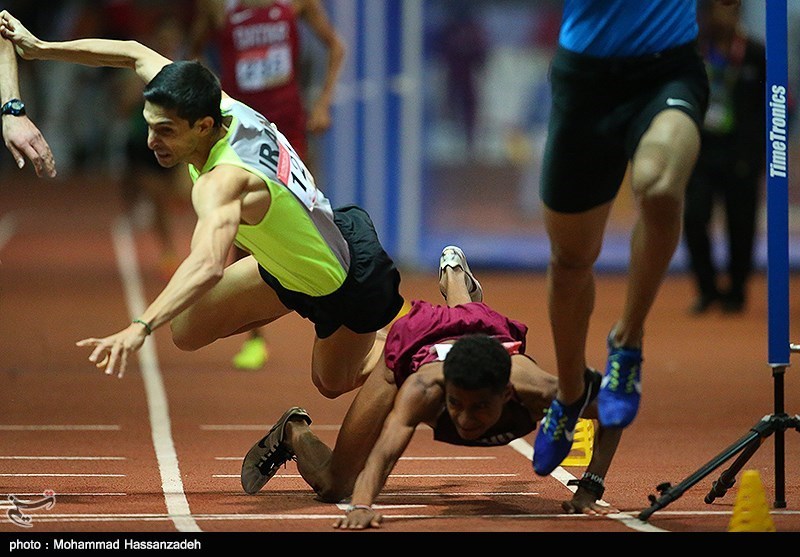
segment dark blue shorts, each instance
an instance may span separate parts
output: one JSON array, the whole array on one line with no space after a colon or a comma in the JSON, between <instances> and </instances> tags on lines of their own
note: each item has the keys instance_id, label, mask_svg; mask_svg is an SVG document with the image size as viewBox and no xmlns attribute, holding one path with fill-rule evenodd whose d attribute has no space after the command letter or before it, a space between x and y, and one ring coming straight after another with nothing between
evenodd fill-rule
<instances>
[{"instance_id":1,"label":"dark blue shorts","mask_svg":"<svg viewBox=\"0 0 800 557\"><path fill-rule=\"evenodd\" d=\"M552 210L567 213L583 212L613 200L618 193L628 165L642 137L657 114L666 109L675 108L689 115L701 127L708 106L709 88L705 66L696 44L692 42L657 54L626 58L600 58L583 55L559 48L553 59L550 70L552 105L547 141L544 154L540 195L545 205Z\"/></svg>"}]
</instances>

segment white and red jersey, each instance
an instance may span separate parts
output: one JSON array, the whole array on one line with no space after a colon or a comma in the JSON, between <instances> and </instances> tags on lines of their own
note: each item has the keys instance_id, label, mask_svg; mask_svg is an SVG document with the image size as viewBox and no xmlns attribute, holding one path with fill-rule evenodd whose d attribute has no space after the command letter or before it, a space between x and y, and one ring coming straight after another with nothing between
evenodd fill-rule
<instances>
[{"instance_id":1,"label":"white and red jersey","mask_svg":"<svg viewBox=\"0 0 800 557\"><path fill-rule=\"evenodd\" d=\"M306 153L306 116L301 94L299 79L300 45L296 11L291 0L275 0L260 6L248 7L239 0L229 0L226 4L225 22L217 37L221 66L221 82L223 90L231 96L261 113L284 134L302 158Z\"/></svg>"}]
</instances>

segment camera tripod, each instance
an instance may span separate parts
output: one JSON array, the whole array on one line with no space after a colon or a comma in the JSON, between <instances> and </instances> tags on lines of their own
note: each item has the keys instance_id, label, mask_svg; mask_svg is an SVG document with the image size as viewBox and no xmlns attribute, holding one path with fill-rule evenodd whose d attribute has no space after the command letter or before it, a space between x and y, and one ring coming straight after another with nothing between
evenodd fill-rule
<instances>
[{"instance_id":1,"label":"camera tripod","mask_svg":"<svg viewBox=\"0 0 800 557\"><path fill-rule=\"evenodd\" d=\"M793 428L800 433L800 415L790 416L784 412L783 404L784 398L784 380L785 366L773 368L775 412L764 417L751 428L749 432L716 456L705 465L674 487L668 483L662 483L656 487L661 496L649 495L651 506L639 513L638 518L645 521L655 512L677 499L687 490L738 454L736 459L719 477L713 484L703 501L710 504L717 498L725 495L735 482L736 475L756 452L767 438L774 434L775 438L775 508L785 508L785 458L784 431ZM800 352L800 345L792 345L792 352Z\"/></svg>"},{"instance_id":2,"label":"camera tripod","mask_svg":"<svg viewBox=\"0 0 800 557\"><path fill-rule=\"evenodd\" d=\"M784 431L793 428L800 433L800 415L789 416L784 410L784 376L791 352L800 352L800 345L789 343L788 159L779 169L774 163L784 158L782 154L787 148L788 136L782 134L786 126L786 98L784 94L788 89L787 0L766 0L766 82L765 86L767 116L766 138L781 136L778 142L766 141L766 158L770 166L767 171L767 190L768 306L769 320L768 349L774 384L774 412L764 417L751 428L749 432L675 487L666 482L657 486L660 496L649 495L651 506L638 514L639 519L646 520L655 512L681 496L685 491L738 454L737 458L720 476L704 499L709 504L726 493L734 485L736 475L771 434L775 436L775 508L785 508L785 456Z\"/></svg>"}]
</instances>

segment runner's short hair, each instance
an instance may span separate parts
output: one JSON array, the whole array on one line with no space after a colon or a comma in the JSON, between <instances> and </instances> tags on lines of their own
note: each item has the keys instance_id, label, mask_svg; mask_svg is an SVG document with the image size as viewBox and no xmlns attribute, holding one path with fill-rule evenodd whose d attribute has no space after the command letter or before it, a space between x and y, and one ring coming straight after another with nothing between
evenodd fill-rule
<instances>
[{"instance_id":1,"label":"runner's short hair","mask_svg":"<svg viewBox=\"0 0 800 557\"><path fill-rule=\"evenodd\" d=\"M508 352L498 340L486 334L469 334L458 339L454 344L444 360L443 369L445 382L466 390L475 390L487 388L496 393L502 393L510 380L511 358Z\"/></svg>"},{"instance_id":2,"label":"runner's short hair","mask_svg":"<svg viewBox=\"0 0 800 557\"><path fill-rule=\"evenodd\" d=\"M196 61L177 61L167 65L145 86L144 97L146 101L169 110L175 110L179 117L188 121L190 126L194 125L197 120L209 116L214 119L215 126L222 126L221 101L221 88L219 80L208 68Z\"/></svg>"}]
</instances>

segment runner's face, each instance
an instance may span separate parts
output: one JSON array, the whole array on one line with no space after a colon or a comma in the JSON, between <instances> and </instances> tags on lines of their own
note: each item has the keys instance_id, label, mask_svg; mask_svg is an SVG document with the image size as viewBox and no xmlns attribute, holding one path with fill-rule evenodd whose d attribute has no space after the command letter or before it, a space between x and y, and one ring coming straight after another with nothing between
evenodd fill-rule
<instances>
[{"instance_id":1,"label":"runner's face","mask_svg":"<svg viewBox=\"0 0 800 557\"><path fill-rule=\"evenodd\" d=\"M158 162L162 167L169 168L173 167L180 163L189 162L190 157L196 152L200 138L198 125L190 126L188 121L177 116L176 111L166 109L146 101L143 114L148 126L148 136L147 145L154 153Z\"/></svg>"},{"instance_id":2,"label":"runner's face","mask_svg":"<svg viewBox=\"0 0 800 557\"><path fill-rule=\"evenodd\" d=\"M504 405L508 398L506 393L494 393L489 389L469 390L460 388L447 382L445 398L447 410L456 428L458 435L464 440L474 440L483 436L489 428L496 424L501 417Z\"/></svg>"}]
</instances>

